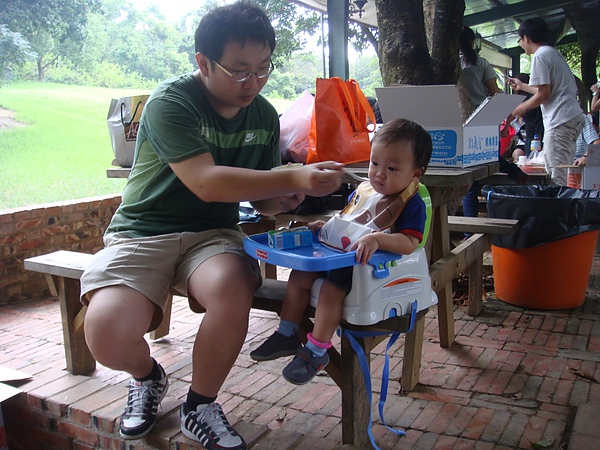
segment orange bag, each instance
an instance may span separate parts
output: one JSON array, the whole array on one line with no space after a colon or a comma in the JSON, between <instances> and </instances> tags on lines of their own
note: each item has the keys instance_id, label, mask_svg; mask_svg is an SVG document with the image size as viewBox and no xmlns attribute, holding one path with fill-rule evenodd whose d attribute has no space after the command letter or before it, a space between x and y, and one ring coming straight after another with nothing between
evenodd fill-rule
<instances>
[{"instance_id":1,"label":"orange bag","mask_svg":"<svg viewBox=\"0 0 600 450\"><path fill-rule=\"evenodd\" d=\"M307 160L307 164L331 160L347 164L370 160L370 145L369 132L374 131L376 121L372 108L355 80L350 79L345 81L338 77L333 77L328 79L316 78L316 94L309 135L309 146ZM370 124L366 125L369 118Z\"/></svg>"}]
</instances>

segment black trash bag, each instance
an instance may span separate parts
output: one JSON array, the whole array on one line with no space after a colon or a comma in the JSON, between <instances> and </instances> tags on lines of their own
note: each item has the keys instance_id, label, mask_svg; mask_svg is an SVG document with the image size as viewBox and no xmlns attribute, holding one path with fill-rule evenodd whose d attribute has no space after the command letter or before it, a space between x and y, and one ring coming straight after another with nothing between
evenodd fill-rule
<instances>
[{"instance_id":1,"label":"black trash bag","mask_svg":"<svg viewBox=\"0 0 600 450\"><path fill-rule=\"evenodd\" d=\"M492 241L495 246L514 249L529 248L580 234L584 232L600 229L600 191L569 188L561 186L516 185L496 186L485 185L482 189L482 194L487 197L487 213L490 218L519 219L519 227L516 233L512 235L493 235Z\"/></svg>"}]
</instances>

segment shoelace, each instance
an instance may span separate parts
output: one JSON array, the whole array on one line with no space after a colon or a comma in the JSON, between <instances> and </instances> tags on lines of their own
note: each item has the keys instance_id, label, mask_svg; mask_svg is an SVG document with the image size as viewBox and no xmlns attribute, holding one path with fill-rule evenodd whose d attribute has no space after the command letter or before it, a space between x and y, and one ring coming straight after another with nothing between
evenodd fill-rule
<instances>
[{"instance_id":1,"label":"shoelace","mask_svg":"<svg viewBox=\"0 0 600 450\"><path fill-rule=\"evenodd\" d=\"M202 413L202 418L214 434L216 438L220 438L226 435L232 435L232 430L230 426L229 427L225 417L222 411L218 406L212 404L207 406L203 414ZM197 418L200 420L200 417Z\"/></svg>"},{"instance_id":2,"label":"shoelace","mask_svg":"<svg viewBox=\"0 0 600 450\"><path fill-rule=\"evenodd\" d=\"M130 399L128 403L127 418L136 417L144 417L145 413L144 404L148 396L152 395L158 398L159 394L158 389L153 385L140 385L134 382L131 382Z\"/></svg>"}]
</instances>

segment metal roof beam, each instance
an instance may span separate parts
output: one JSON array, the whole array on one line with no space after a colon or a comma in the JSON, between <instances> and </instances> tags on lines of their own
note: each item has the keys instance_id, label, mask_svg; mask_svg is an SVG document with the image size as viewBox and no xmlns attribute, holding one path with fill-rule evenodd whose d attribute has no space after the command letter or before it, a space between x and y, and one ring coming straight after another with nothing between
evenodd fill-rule
<instances>
[{"instance_id":1,"label":"metal roof beam","mask_svg":"<svg viewBox=\"0 0 600 450\"><path fill-rule=\"evenodd\" d=\"M521 15L533 13L540 10L547 10L573 4L573 0L529 0L509 5L495 7L488 10L475 13L464 16L463 20L463 24L470 27L482 24L488 22L492 22L506 18Z\"/></svg>"}]
</instances>

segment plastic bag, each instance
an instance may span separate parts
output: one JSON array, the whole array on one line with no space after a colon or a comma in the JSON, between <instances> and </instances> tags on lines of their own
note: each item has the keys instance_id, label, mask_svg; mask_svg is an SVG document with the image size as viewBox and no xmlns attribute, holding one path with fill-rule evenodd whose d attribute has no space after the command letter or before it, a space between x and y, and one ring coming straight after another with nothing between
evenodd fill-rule
<instances>
[{"instance_id":1,"label":"plastic bag","mask_svg":"<svg viewBox=\"0 0 600 450\"><path fill-rule=\"evenodd\" d=\"M529 248L573 236L588 231L600 229L600 191L592 190L583 190L558 186L539 186L535 185L517 186L493 186L487 185L482 188L482 192L487 198L487 212L489 218L515 219L519 220L519 227L516 233L512 235L493 235L493 244L498 247L516 249Z\"/></svg>"},{"instance_id":2,"label":"plastic bag","mask_svg":"<svg viewBox=\"0 0 600 450\"><path fill-rule=\"evenodd\" d=\"M113 160L112 165L126 167L131 167L133 162L139 123L142 113L144 107L149 95L138 95L116 99L112 99L107 116L107 125L115 159Z\"/></svg>"},{"instance_id":3,"label":"plastic bag","mask_svg":"<svg viewBox=\"0 0 600 450\"><path fill-rule=\"evenodd\" d=\"M282 162L290 162L290 161L302 163L306 162L309 144L309 132L314 102L314 96L305 90L298 99L293 102L280 117L280 150Z\"/></svg>"},{"instance_id":4,"label":"plastic bag","mask_svg":"<svg viewBox=\"0 0 600 450\"><path fill-rule=\"evenodd\" d=\"M368 161L370 157L370 133L375 130L376 120L371 106L355 80L350 79L345 81L338 77L327 78L317 78L314 111L312 116L309 137L310 144L306 163L312 163L331 160L347 164L364 161Z\"/></svg>"}]
</instances>

